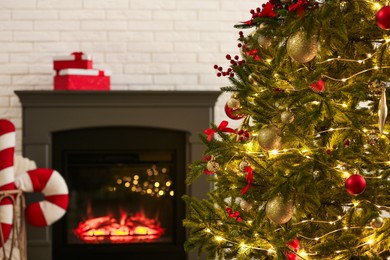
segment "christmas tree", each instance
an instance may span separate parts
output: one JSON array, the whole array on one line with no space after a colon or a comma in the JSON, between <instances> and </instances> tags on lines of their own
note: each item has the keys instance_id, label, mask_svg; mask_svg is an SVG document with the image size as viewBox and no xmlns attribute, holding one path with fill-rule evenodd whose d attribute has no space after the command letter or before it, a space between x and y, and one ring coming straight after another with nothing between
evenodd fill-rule
<instances>
[{"instance_id":1,"label":"christmas tree","mask_svg":"<svg viewBox=\"0 0 390 260\"><path fill-rule=\"evenodd\" d=\"M190 210L184 222L190 233L185 245L186 250L197 249L208 254L211 259L390 259L390 126L386 124L387 110L386 90L390 85L390 7L388 2L377 0L272 0L250 11L249 19L234 26L239 29L238 46L241 55L225 55L229 63L227 68L215 64L217 76L229 78L230 85L221 89L232 94L225 107L226 116L235 120L241 120L238 128L231 128L226 120L211 125L199 136L206 145L204 160L193 163L186 179L189 184L200 175L207 174L214 187L206 200L183 196Z\"/></svg>"}]
</instances>

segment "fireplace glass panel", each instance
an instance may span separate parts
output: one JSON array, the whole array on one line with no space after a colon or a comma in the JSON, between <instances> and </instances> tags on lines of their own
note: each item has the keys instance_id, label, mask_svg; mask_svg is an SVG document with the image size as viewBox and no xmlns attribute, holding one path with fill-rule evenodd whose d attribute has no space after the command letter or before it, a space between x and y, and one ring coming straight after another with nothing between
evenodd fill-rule
<instances>
[{"instance_id":1,"label":"fireplace glass panel","mask_svg":"<svg viewBox=\"0 0 390 260\"><path fill-rule=\"evenodd\" d=\"M119 154L106 153L90 154L80 154L76 153L68 155L67 169L70 185L70 206L68 210L67 225L67 239L70 244L119 243L145 243L172 242L173 218L174 177L172 176L175 156L174 151L166 150L154 150L150 151L131 151Z\"/></svg>"}]
</instances>

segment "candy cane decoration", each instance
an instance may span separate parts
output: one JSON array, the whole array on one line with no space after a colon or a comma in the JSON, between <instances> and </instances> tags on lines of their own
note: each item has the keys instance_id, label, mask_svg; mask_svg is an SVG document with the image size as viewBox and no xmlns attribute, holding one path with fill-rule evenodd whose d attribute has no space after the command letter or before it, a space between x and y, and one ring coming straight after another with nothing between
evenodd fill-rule
<instances>
[{"instance_id":1,"label":"candy cane decoration","mask_svg":"<svg viewBox=\"0 0 390 260\"><path fill-rule=\"evenodd\" d=\"M26 210L26 218L28 223L37 227L44 227L50 225L62 217L65 213L68 206L68 199L69 201L67 184L63 178L57 171L50 169L38 168L24 173L17 177L15 181L15 186L25 192L42 192L45 197L43 201L33 203L28 206Z\"/></svg>"},{"instance_id":2,"label":"candy cane decoration","mask_svg":"<svg viewBox=\"0 0 390 260\"><path fill-rule=\"evenodd\" d=\"M15 189L14 180L14 169L13 165L14 161L15 139L15 128L12 122L4 119L0 119L0 192L2 192ZM3 234L4 243L7 241L11 232L13 220L13 208L12 201L8 196L0 201L0 221L2 236ZM0 239L0 247L3 247L2 242Z\"/></svg>"}]
</instances>

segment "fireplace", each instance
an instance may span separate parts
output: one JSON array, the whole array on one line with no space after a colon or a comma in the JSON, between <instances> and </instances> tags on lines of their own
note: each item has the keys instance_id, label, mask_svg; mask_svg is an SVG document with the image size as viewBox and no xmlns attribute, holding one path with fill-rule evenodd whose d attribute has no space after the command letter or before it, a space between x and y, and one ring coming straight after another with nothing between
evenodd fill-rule
<instances>
[{"instance_id":1,"label":"fireplace","mask_svg":"<svg viewBox=\"0 0 390 260\"><path fill-rule=\"evenodd\" d=\"M63 174L70 190L70 205L64 218L53 226L53 259L106 259L111 256L119 259L124 254L119 251L126 247L128 256L156 259L163 253L168 254L174 259L185 259L185 254L181 246L184 242L184 229L179 220L184 218L185 210L181 196L185 194L185 157L187 138L187 132L154 128L126 127L95 127L56 132L52 133L52 166ZM146 246L147 251L140 253L140 246Z\"/></svg>"},{"instance_id":2,"label":"fireplace","mask_svg":"<svg viewBox=\"0 0 390 260\"><path fill-rule=\"evenodd\" d=\"M51 227L43 229L28 228L28 258L45 260L78 259L155 259L166 255L173 259L196 259L195 255L186 255L183 249L185 231L181 223L186 211L181 196L188 193L203 198L210 188L204 180L199 181L190 187L186 187L184 182L188 164L193 161L201 158L204 147L197 137L213 120L213 107L220 92L199 92L125 91L97 92L37 91L17 91L23 107L23 155L36 161L39 167L50 167L59 171L67 182L70 192L70 204L66 215ZM27 197L28 202L42 198L37 194L32 194Z\"/></svg>"}]
</instances>

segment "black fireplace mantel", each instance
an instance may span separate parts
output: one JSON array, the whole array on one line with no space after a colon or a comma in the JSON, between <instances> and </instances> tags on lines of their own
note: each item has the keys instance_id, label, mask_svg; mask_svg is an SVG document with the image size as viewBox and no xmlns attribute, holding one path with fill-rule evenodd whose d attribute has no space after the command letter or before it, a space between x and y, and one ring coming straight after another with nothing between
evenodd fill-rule
<instances>
[{"instance_id":1,"label":"black fireplace mantel","mask_svg":"<svg viewBox=\"0 0 390 260\"><path fill-rule=\"evenodd\" d=\"M52 167L52 136L54 132L95 127L130 126L169 129L187 132L189 137L188 152L186 156L186 164L201 159L205 147L199 139L198 135L214 121L214 106L221 92L217 91L14 91L21 101L23 122L22 143L23 154L37 163L38 167ZM44 228L38 229L29 227L28 232L28 259L55 260L51 258L52 238L51 228ZM201 198L205 197L211 185L201 178L187 189L186 193ZM187 259L197 259L195 255L190 254Z\"/></svg>"}]
</instances>

